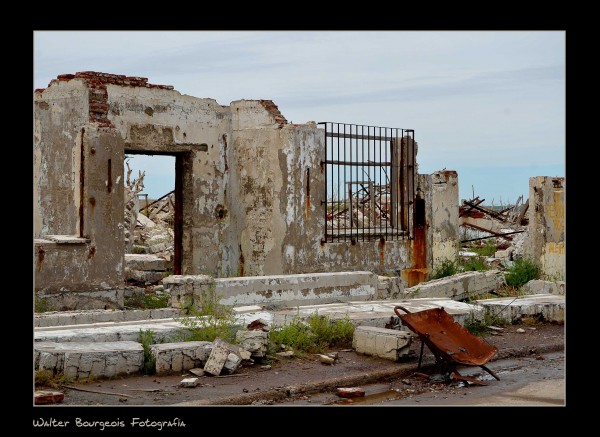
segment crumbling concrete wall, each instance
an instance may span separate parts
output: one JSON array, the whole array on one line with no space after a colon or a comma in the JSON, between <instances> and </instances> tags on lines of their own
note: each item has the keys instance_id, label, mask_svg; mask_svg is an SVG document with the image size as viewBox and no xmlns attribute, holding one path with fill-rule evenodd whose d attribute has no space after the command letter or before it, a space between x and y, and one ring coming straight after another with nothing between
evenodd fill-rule
<instances>
[{"instance_id":1,"label":"crumbling concrete wall","mask_svg":"<svg viewBox=\"0 0 600 437\"><path fill-rule=\"evenodd\" d=\"M55 82L49 89L35 93L34 134L34 257L35 290L50 298L49 294L55 294L57 309L74 309L78 306L59 297L64 290L86 292L101 289L105 290L122 284L123 252L114 248L123 247L123 142L120 136L98 123L91 121L89 91L81 80ZM91 307L107 307L105 296ZM95 300L85 297L87 303Z\"/></svg>"},{"instance_id":2,"label":"crumbling concrete wall","mask_svg":"<svg viewBox=\"0 0 600 437\"><path fill-rule=\"evenodd\" d=\"M432 233L431 237L432 247L432 269L436 269L444 259L454 260L458 257L459 243L459 237L458 233L459 225L459 211L458 204L459 200L458 177L456 171L449 171L445 170L436 172L431 175L431 200L432 216L431 229Z\"/></svg>"},{"instance_id":3,"label":"crumbling concrete wall","mask_svg":"<svg viewBox=\"0 0 600 437\"><path fill-rule=\"evenodd\" d=\"M565 203L566 181L564 177L554 177L538 176L529 179L529 195L530 207L528 212L529 216L529 226L528 239L525 244L525 256L531 258L540 268L544 278L556 281L565 279Z\"/></svg>"},{"instance_id":4,"label":"crumbling concrete wall","mask_svg":"<svg viewBox=\"0 0 600 437\"><path fill-rule=\"evenodd\" d=\"M34 171L35 177L35 237L42 238L49 234L75 235L89 239L86 248L73 249L75 261L87 250L89 259L77 263L81 280L59 279L60 268L73 269L73 265L53 269L54 277L37 264L36 289L108 286L118 286L123 280L124 229L123 204L123 159L125 153L164 154L176 156L176 173L181 181L182 229L181 236L182 274L226 277L367 270L380 274L396 274L409 269L407 284L412 285L426 279L433 259L447 256L454 250L458 207L456 172L446 172L417 176L419 215L423 220L418 233L397 241L380 240L324 243L325 218L324 209L325 177L321 162L324 158L324 133L314 122L299 125L289 124L271 100L241 100L224 107L212 99L182 95L171 86L151 84L144 78L89 72L61 75L44 90L36 90ZM415 217L413 205L408 216Z\"/></svg>"}]
</instances>

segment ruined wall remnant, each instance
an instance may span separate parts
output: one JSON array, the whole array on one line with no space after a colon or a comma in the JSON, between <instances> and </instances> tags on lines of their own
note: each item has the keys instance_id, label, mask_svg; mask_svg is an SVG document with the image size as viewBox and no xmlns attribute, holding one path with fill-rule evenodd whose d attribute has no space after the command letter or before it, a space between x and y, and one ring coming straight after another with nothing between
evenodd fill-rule
<instances>
[{"instance_id":1,"label":"ruined wall remnant","mask_svg":"<svg viewBox=\"0 0 600 437\"><path fill-rule=\"evenodd\" d=\"M436 269L444 259L454 260L458 256L459 244L459 237L458 233L459 225L459 210L457 207L457 203L459 195L458 182L458 176L456 171L451 171L446 170L436 172L431 175L432 181L431 189L432 191L432 198L431 202L432 208L432 269Z\"/></svg>"},{"instance_id":2,"label":"ruined wall remnant","mask_svg":"<svg viewBox=\"0 0 600 437\"><path fill-rule=\"evenodd\" d=\"M529 230L524 252L525 256L530 258L540 267L543 277L552 280L565 280L565 201L566 181L564 177L556 177L538 176L529 179Z\"/></svg>"},{"instance_id":3,"label":"ruined wall remnant","mask_svg":"<svg viewBox=\"0 0 600 437\"><path fill-rule=\"evenodd\" d=\"M175 264L179 253L181 274L227 277L367 270L381 275L408 271L406 283L413 285L425 279L434 260L449 255L455 248L458 204L456 172L443 172L432 175L417 175L415 183L419 190L415 204L410 206L410 213L418 224L410 235L393 241L378 239L350 242L323 242L325 219L324 131L313 122L298 125L289 123L271 100L238 100L224 107L212 99L182 95L171 86L149 84L146 78L89 72L58 76L46 89L35 92L34 215L36 246L36 291L107 289L122 286L124 279L124 181L123 162L125 154L167 154L175 157L176 203L181 207L176 223ZM83 239L69 246L54 246L48 235L69 236ZM43 245L45 257L39 256Z\"/></svg>"}]
</instances>

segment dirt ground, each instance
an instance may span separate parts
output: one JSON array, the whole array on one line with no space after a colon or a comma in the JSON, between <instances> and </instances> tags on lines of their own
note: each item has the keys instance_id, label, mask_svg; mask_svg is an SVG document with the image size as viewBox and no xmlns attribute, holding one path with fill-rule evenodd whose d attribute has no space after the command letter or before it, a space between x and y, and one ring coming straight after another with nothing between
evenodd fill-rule
<instances>
[{"instance_id":1,"label":"dirt ground","mask_svg":"<svg viewBox=\"0 0 600 437\"><path fill-rule=\"evenodd\" d=\"M257 405L271 404L270 395L278 392L291 400L302 399L310 403L311 395L295 388L330 380L348 380L373 373L402 375L403 370L411 379L411 386L407 390L428 390L434 387L442 389L444 383L433 381L427 378L414 376L421 341L414 339L408 360L400 363L362 355L348 349L339 351L339 357L334 365L321 364L314 355L268 360L269 368L264 368L265 362L242 367L233 375L219 377L209 376L200 377L200 384L194 388L183 388L178 385L184 377L194 377L189 372L161 377L140 375L104 380L67 384L60 389L66 393L62 405L170 405L194 401L204 401L213 403L217 400L240 396L250 399L246 403ZM554 324L523 324L505 326L504 330L485 335L485 339L499 348L499 356L505 357L524 355L536 356L545 345L564 343L564 325ZM425 363L431 364L433 357L425 347ZM520 328L525 329L524 334L516 331ZM427 372L431 368L425 367L422 371ZM489 365L493 370L493 360ZM256 394L254 402L252 394Z\"/></svg>"}]
</instances>

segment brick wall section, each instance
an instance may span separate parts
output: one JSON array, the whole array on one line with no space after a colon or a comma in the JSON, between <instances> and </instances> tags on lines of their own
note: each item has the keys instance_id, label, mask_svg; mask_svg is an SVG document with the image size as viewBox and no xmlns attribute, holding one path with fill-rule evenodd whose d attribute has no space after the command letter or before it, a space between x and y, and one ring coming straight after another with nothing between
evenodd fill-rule
<instances>
[{"instance_id":1,"label":"brick wall section","mask_svg":"<svg viewBox=\"0 0 600 437\"><path fill-rule=\"evenodd\" d=\"M283 116L279 110L277 105L271 100L259 100L260 104L273 116L280 127L287 124L287 119Z\"/></svg>"},{"instance_id":2,"label":"brick wall section","mask_svg":"<svg viewBox=\"0 0 600 437\"><path fill-rule=\"evenodd\" d=\"M73 79L83 79L87 84L90 91L89 100L89 109L90 121L99 123L99 127L113 127L112 122L107 118L109 108L108 101L108 97L106 85L111 84L119 86L154 88L173 90L174 86L166 85L149 84L147 78L112 74L88 71L71 74L63 74L58 76L50 82L48 86L61 81L69 81ZM45 89L36 89L35 92L43 92ZM276 106L271 102L277 112L279 112Z\"/></svg>"}]
</instances>

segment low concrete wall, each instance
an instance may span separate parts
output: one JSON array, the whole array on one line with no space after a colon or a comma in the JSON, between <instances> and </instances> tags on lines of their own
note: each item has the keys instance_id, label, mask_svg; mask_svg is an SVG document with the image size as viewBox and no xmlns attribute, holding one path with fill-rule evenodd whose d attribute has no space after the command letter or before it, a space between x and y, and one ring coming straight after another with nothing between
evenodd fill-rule
<instances>
[{"instance_id":1,"label":"low concrete wall","mask_svg":"<svg viewBox=\"0 0 600 437\"><path fill-rule=\"evenodd\" d=\"M356 272L344 272L246 277L213 279L204 275L173 275L162 280L166 292L171 293L170 306L180 308L192 303L197 304L202 301L203 296L217 296L221 304L229 306L259 304L277 307L332 303L352 300L356 301L388 298L394 293L399 294L402 288L400 278L380 277L370 272L360 271Z\"/></svg>"},{"instance_id":2,"label":"low concrete wall","mask_svg":"<svg viewBox=\"0 0 600 437\"><path fill-rule=\"evenodd\" d=\"M125 341L117 342L95 343L53 343L49 342L35 343L35 370L48 370L54 373L63 373L66 378L86 378L91 376L108 378L123 374L127 375L137 373L143 367L143 346L137 342Z\"/></svg>"},{"instance_id":3,"label":"low concrete wall","mask_svg":"<svg viewBox=\"0 0 600 437\"><path fill-rule=\"evenodd\" d=\"M497 290L504 282L504 277L501 271L495 270L490 270L479 272L467 272L443 278L422 283L414 287L406 288L403 292L404 298L423 298L444 297L459 300Z\"/></svg>"},{"instance_id":4,"label":"low concrete wall","mask_svg":"<svg viewBox=\"0 0 600 437\"><path fill-rule=\"evenodd\" d=\"M158 308L160 309L142 310L98 310L76 311L54 312L35 314L34 327L45 327L75 325L108 322L121 322L163 319L176 317L180 315L181 310L173 308Z\"/></svg>"}]
</instances>

